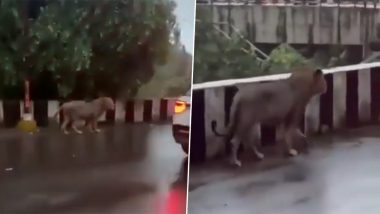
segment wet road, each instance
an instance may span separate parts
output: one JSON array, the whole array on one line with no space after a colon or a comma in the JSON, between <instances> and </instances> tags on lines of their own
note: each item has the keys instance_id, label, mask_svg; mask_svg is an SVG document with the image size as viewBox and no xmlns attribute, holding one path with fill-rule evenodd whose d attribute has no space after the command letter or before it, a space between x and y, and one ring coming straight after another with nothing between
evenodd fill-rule
<instances>
[{"instance_id":1,"label":"wet road","mask_svg":"<svg viewBox=\"0 0 380 214\"><path fill-rule=\"evenodd\" d=\"M166 205L170 195L177 193L178 204L183 205L181 209L184 213L186 178L185 170L187 166L186 157L179 145L174 142L171 131L171 125L130 124L111 127L103 127L103 133L78 135L72 134L66 136L58 131L58 127L43 129L35 135L24 134L14 130L0 130L0 213L128 213L145 214L156 213L161 214Z\"/></svg>"},{"instance_id":2,"label":"wet road","mask_svg":"<svg viewBox=\"0 0 380 214\"><path fill-rule=\"evenodd\" d=\"M285 159L277 157L269 157L261 163L243 159L243 167L239 169L233 169L226 167L222 161L217 161L201 166L191 166L190 170L189 197L189 214L254 214L356 214L360 213L371 214L380 214L380 127L369 127L331 136L325 136L312 140L314 147L308 155L304 154L293 159Z\"/></svg>"}]
</instances>

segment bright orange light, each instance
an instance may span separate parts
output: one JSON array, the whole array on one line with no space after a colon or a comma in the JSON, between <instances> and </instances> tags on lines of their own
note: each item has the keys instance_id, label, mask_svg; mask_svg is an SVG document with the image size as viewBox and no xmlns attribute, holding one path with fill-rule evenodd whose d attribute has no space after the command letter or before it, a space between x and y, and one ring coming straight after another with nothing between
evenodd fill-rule
<instances>
[{"instance_id":1,"label":"bright orange light","mask_svg":"<svg viewBox=\"0 0 380 214\"><path fill-rule=\"evenodd\" d=\"M174 112L178 114L179 113L181 113L185 111L186 109L186 102L177 100L175 103L175 107Z\"/></svg>"}]
</instances>

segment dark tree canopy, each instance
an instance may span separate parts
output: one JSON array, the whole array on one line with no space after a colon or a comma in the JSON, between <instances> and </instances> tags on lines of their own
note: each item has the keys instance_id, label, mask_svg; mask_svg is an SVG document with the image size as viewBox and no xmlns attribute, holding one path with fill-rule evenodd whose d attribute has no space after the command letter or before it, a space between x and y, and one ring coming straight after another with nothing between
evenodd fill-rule
<instances>
[{"instance_id":1,"label":"dark tree canopy","mask_svg":"<svg viewBox=\"0 0 380 214\"><path fill-rule=\"evenodd\" d=\"M40 86L47 80L59 83L59 94L64 97L81 98L95 96L101 93L115 96L121 92L129 92L133 95L142 84L150 80L154 73L154 65L165 63L171 43L171 35L176 29L176 20L174 15L175 3L168 0L145 1L129 0L110 1L106 0L1 0L0 5L0 59L0 83L2 87L12 87L20 84L26 78L30 79L34 84ZM45 91L45 86L39 89L33 94L39 94ZM51 94L44 97L54 96Z\"/></svg>"}]
</instances>

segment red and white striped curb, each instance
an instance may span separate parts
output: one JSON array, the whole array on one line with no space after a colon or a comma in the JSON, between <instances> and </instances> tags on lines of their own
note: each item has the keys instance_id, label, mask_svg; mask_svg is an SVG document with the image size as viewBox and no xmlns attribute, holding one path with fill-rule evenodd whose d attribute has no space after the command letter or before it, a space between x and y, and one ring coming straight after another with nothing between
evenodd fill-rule
<instances>
[{"instance_id":1,"label":"red and white striped curb","mask_svg":"<svg viewBox=\"0 0 380 214\"><path fill-rule=\"evenodd\" d=\"M147 122L164 121L170 119L174 113L174 107L176 98L156 98L158 99L130 100L125 102L121 101L115 101L115 109L112 111L108 111L99 118L99 122L114 122L118 121L127 122ZM51 120L60 106L61 102L57 100L50 100L48 101L31 101L30 112L36 118L35 111L35 102L44 102L46 106L47 110L46 116ZM4 116L7 112L4 112L4 101L0 101L0 121L4 121ZM14 110L19 112L20 119L24 113L24 101L19 101L19 110ZM57 119L61 122L62 116L62 112Z\"/></svg>"}]
</instances>

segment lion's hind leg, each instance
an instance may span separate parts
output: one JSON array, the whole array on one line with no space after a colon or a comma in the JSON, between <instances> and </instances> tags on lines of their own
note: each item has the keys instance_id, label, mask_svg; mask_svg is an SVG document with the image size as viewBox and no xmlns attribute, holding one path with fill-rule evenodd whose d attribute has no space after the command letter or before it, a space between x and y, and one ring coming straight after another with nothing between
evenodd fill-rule
<instances>
[{"instance_id":1,"label":"lion's hind leg","mask_svg":"<svg viewBox=\"0 0 380 214\"><path fill-rule=\"evenodd\" d=\"M70 118L68 118L68 117L64 115L64 120L61 126L61 131L62 129L63 133L67 135L68 133L69 135L68 129L67 131L67 126L70 122Z\"/></svg>"},{"instance_id":2,"label":"lion's hind leg","mask_svg":"<svg viewBox=\"0 0 380 214\"><path fill-rule=\"evenodd\" d=\"M249 131L249 123L244 121L242 121L237 127L235 133L234 132L230 143L231 141L231 150L230 163L235 166L240 167L242 166L242 162L238 159L238 152L243 140L246 135L247 131Z\"/></svg>"},{"instance_id":3,"label":"lion's hind leg","mask_svg":"<svg viewBox=\"0 0 380 214\"><path fill-rule=\"evenodd\" d=\"M77 125L79 121L73 121L71 125L72 129L78 134L83 134L83 132L77 128Z\"/></svg>"},{"instance_id":4,"label":"lion's hind leg","mask_svg":"<svg viewBox=\"0 0 380 214\"><path fill-rule=\"evenodd\" d=\"M235 134L231 140L231 148L230 163L235 166L240 167L242 166L242 164L240 160L238 158L238 150L241 143L241 138L236 135Z\"/></svg>"},{"instance_id":5,"label":"lion's hind leg","mask_svg":"<svg viewBox=\"0 0 380 214\"><path fill-rule=\"evenodd\" d=\"M101 132L101 129L98 128L98 123L96 119L94 119L93 122L94 131L98 133Z\"/></svg>"}]
</instances>

